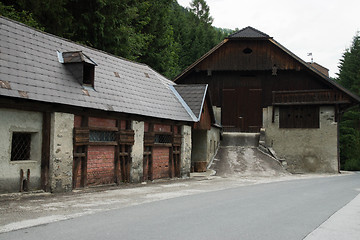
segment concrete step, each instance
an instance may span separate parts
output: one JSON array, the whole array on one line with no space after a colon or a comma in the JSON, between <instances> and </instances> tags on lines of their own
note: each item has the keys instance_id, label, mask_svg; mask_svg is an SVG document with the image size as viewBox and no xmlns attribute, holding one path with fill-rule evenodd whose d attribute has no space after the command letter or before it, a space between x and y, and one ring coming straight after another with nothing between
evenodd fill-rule
<instances>
[{"instance_id":1,"label":"concrete step","mask_svg":"<svg viewBox=\"0 0 360 240\"><path fill-rule=\"evenodd\" d=\"M228 132L224 132L221 144L221 146L234 146L253 147L257 147L259 144L260 133L248 133Z\"/></svg>"}]
</instances>

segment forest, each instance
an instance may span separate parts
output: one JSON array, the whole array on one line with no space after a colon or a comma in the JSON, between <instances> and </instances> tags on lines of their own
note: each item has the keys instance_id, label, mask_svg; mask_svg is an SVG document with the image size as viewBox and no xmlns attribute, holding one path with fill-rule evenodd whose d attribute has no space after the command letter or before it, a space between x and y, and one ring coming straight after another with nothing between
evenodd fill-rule
<instances>
[{"instance_id":1,"label":"forest","mask_svg":"<svg viewBox=\"0 0 360 240\"><path fill-rule=\"evenodd\" d=\"M171 80L188 66L230 34L233 30L212 27L213 19L210 15L209 8L205 0L192 0L189 8L185 8L179 5L176 0L33 0L0 0L0 14L39 29L113 54L131 60L147 64ZM360 107L354 107L343 114L340 124L340 146L341 168L345 170L360 170ZM360 37L358 32L354 37L351 47L345 51L339 64L339 73L337 78L333 79L356 94L360 96Z\"/></svg>"}]
</instances>

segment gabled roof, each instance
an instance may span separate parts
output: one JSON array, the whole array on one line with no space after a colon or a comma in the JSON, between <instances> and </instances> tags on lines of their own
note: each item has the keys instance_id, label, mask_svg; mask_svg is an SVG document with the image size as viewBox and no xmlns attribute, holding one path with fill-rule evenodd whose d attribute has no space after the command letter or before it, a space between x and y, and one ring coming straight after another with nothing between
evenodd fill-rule
<instances>
[{"instance_id":1,"label":"gabled roof","mask_svg":"<svg viewBox=\"0 0 360 240\"><path fill-rule=\"evenodd\" d=\"M267 39L271 37L270 36L252 27L248 26L248 27L242 29L232 34L227 37L228 39L241 38L263 38Z\"/></svg>"},{"instance_id":2,"label":"gabled roof","mask_svg":"<svg viewBox=\"0 0 360 240\"><path fill-rule=\"evenodd\" d=\"M198 120L200 120L201 115L207 91L208 85L206 84L195 84L191 85L174 85L174 87L187 104Z\"/></svg>"},{"instance_id":3,"label":"gabled roof","mask_svg":"<svg viewBox=\"0 0 360 240\"><path fill-rule=\"evenodd\" d=\"M0 95L8 97L21 98L43 102L74 106L100 110L133 114L158 118L182 121L194 121L190 114L170 88L173 83L146 65L126 60L86 46L81 45L34 29L19 23L0 16ZM97 64L95 72L94 88L82 86L73 70L69 65L59 62L58 54L66 52L77 52L79 57L84 56Z\"/></svg>"},{"instance_id":4,"label":"gabled roof","mask_svg":"<svg viewBox=\"0 0 360 240\"><path fill-rule=\"evenodd\" d=\"M296 60L306 68L315 74L319 76L321 80L334 87L345 93L351 97L355 102L360 103L360 97L354 94L318 70L310 65L283 46L268 35L254 28L250 27L247 27L235 33L230 35L216 46L193 63L177 76L175 77L174 82L175 82L184 76L188 73L204 60L210 56L229 41L244 40L248 39L257 40L265 40L269 41L289 55Z\"/></svg>"},{"instance_id":5,"label":"gabled roof","mask_svg":"<svg viewBox=\"0 0 360 240\"><path fill-rule=\"evenodd\" d=\"M350 91L321 72L317 69L313 67L293 53L285 47L273 39L270 39L268 40L281 49L289 55L295 59L300 63L307 68L312 72L321 77L322 80L332 86L345 93L349 96L355 101L359 104L360 102L360 97L354 94Z\"/></svg>"},{"instance_id":6,"label":"gabled roof","mask_svg":"<svg viewBox=\"0 0 360 240\"><path fill-rule=\"evenodd\" d=\"M181 97L192 112L193 113L195 122L199 122L201 118L203 111L205 103L207 102L212 125L216 127L221 127L216 121L212 106L211 100L210 97L208 90L208 84L181 84L179 85L173 85L173 88L177 90L176 91Z\"/></svg>"}]
</instances>

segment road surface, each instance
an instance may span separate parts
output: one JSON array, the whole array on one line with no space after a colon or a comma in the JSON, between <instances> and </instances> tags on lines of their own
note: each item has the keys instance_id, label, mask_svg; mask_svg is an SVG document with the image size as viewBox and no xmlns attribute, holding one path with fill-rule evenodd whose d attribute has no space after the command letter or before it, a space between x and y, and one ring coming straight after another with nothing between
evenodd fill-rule
<instances>
[{"instance_id":1,"label":"road surface","mask_svg":"<svg viewBox=\"0 0 360 240\"><path fill-rule=\"evenodd\" d=\"M172 239L239 239L243 240L252 239L300 240L304 238L340 209L356 197L360 190L360 173L331 177L326 177L286 181L237 187L178 197L111 210L19 230L0 234L0 240L21 239L31 240L40 239L77 239Z\"/></svg>"}]
</instances>

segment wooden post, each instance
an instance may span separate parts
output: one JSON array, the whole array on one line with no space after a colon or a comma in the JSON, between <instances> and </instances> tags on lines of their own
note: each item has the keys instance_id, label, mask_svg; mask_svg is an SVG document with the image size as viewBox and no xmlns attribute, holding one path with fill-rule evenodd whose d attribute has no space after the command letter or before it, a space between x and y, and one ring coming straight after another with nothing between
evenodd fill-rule
<instances>
[{"instance_id":1,"label":"wooden post","mask_svg":"<svg viewBox=\"0 0 360 240\"><path fill-rule=\"evenodd\" d=\"M84 157L81 158L81 187L83 187L87 186L87 167L88 149L88 145L84 145L83 147L82 145L82 153L84 153ZM81 125L83 127L88 127L89 125L89 117L87 116L82 116L82 120Z\"/></svg>"},{"instance_id":2,"label":"wooden post","mask_svg":"<svg viewBox=\"0 0 360 240\"><path fill-rule=\"evenodd\" d=\"M43 112L42 136L42 146L41 167L41 188L46 192L50 190L49 181L49 175L50 155L50 143L51 123L51 113L49 112Z\"/></svg>"},{"instance_id":3,"label":"wooden post","mask_svg":"<svg viewBox=\"0 0 360 240\"><path fill-rule=\"evenodd\" d=\"M120 175L120 139L121 121L122 120L118 120L120 119L116 120L116 126L118 129L116 140L117 144L115 147L114 165L115 177L115 182L118 186L121 182Z\"/></svg>"}]
</instances>

